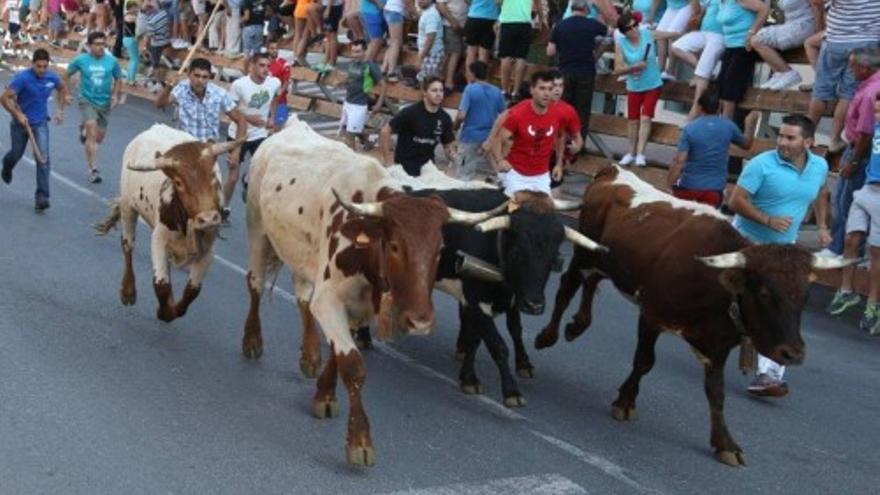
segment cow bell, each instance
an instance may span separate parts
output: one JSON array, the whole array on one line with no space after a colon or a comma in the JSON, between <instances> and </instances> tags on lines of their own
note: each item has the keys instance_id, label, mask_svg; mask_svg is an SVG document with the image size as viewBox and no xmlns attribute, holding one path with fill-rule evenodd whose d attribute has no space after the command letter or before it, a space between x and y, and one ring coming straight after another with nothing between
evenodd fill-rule
<instances>
[{"instance_id":1,"label":"cow bell","mask_svg":"<svg viewBox=\"0 0 880 495\"><path fill-rule=\"evenodd\" d=\"M495 283L501 283L504 279L501 271L498 267L466 253L458 250L457 255L458 257L455 264L456 272L460 277L467 278L472 278Z\"/></svg>"}]
</instances>

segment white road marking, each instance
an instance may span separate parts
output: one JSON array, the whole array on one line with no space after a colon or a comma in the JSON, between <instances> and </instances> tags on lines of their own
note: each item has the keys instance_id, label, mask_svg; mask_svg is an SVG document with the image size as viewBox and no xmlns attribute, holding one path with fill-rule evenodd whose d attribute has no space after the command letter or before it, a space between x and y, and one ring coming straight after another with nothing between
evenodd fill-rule
<instances>
[{"instance_id":1,"label":"white road marking","mask_svg":"<svg viewBox=\"0 0 880 495\"><path fill-rule=\"evenodd\" d=\"M587 495L587 491L567 478L557 474L547 474L519 477L503 478L490 481L455 484L429 488L415 489L391 492L383 495L493 495L497 494L514 495Z\"/></svg>"},{"instance_id":2,"label":"white road marking","mask_svg":"<svg viewBox=\"0 0 880 495\"><path fill-rule=\"evenodd\" d=\"M567 454L642 493L663 493L642 485L630 478L623 467L597 454L587 452L558 438L528 428L528 431L543 441ZM385 355L430 377L458 388L458 382L427 366L421 364L409 356L383 343L375 342L375 348ZM522 421L532 423L530 419L514 411L485 395L478 395L474 398L484 407L511 420ZM105 205L109 205L111 200L100 195L53 170L50 174L58 181L76 191ZM246 269L215 253L214 259L220 264L244 276L248 273ZM276 286L266 287L285 300L295 304L297 299L289 292ZM412 492L424 495L471 493L464 491L454 492ZM33 159L27 156L22 156L26 162L35 165ZM557 493L552 491L546 492L540 491L536 492L523 491L514 493ZM497 493L489 491L476 493ZM562 492L566 493L586 493L584 492Z\"/></svg>"}]
</instances>

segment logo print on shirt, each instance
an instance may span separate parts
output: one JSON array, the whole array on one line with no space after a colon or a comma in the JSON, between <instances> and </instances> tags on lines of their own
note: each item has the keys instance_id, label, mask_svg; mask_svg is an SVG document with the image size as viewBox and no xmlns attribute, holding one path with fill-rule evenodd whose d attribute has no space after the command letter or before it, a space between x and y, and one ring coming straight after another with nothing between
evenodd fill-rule
<instances>
[{"instance_id":1,"label":"logo print on shirt","mask_svg":"<svg viewBox=\"0 0 880 495\"><path fill-rule=\"evenodd\" d=\"M267 90L262 90L252 95L248 104L248 108L260 108L267 103L271 99L269 94Z\"/></svg>"},{"instance_id":2,"label":"logo print on shirt","mask_svg":"<svg viewBox=\"0 0 880 495\"><path fill-rule=\"evenodd\" d=\"M554 126L551 125L548 129L539 128L536 132L533 128L531 124L527 126L527 132L533 137L551 137L554 133Z\"/></svg>"}]
</instances>

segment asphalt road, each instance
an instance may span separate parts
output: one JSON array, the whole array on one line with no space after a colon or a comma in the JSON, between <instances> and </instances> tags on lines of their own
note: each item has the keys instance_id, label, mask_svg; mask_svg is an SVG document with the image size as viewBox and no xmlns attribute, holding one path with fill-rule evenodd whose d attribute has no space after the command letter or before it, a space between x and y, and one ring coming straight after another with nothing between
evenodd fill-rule
<instances>
[{"instance_id":1,"label":"asphalt road","mask_svg":"<svg viewBox=\"0 0 880 495\"><path fill-rule=\"evenodd\" d=\"M309 414L314 385L298 369L299 320L285 274L263 308L265 354L256 363L242 358L239 345L248 302L243 272L247 259L242 203L234 203L232 228L226 229L201 295L184 318L167 325L154 318L156 303L150 285L149 232L141 225L134 259L140 298L134 307L121 307L117 296L123 266L118 234L96 238L89 226L104 215L106 201L116 195L121 155L127 142L153 122L168 119L141 101L132 99L112 114L108 140L99 153L105 184L88 185L74 108L63 126L52 126L52 209L41 215L33 213L33 162L22 161L11 186L0 186L0 494L59 493L401 493L417 494L794 493L873 493L880 482L880 367L877 356L880 343L857 330L857 315L833 320L820 312L830 293L816 289L802 321L809 354L805 366L789 371L791 394L783 400L757 400L744 393L747 380L728 364L728 427L746 451L749 466L736 470L714 461L708 444L709 420L700 367L683 341L668 335L660 340L655 370L643 380L636 422L621 425L610 417L610 403L627 374L635 344L636 309L609 285L601 286L592 329L578 341L531 354L537 370L535 379L520 382L529 406L512 412L500 405L498 374L484 350L477 360L486 395L464 396L456 387L458 364L452 357L457 328L455 305L449 297L437 294L438 330L428 338L409 338L368 352L364 398L378 455L376 467L364 469L346 465L344 448L346 399L341 387L342 418L318 421ZM530 343L547 317L525 317L526 335ZM8 149L7 114L0 115L0 150ZM182 290L184 274L175 272L175 289ZM551 299L558 283L555 276L547 290Z\"/></svg>"}]
</instances>

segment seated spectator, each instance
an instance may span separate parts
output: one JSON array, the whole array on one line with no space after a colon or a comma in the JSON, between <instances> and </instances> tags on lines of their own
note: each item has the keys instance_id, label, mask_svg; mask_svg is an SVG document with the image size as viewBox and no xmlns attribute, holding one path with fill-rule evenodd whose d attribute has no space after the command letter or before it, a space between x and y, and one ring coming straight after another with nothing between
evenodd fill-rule
<instances>
[{"instance_id":1,"label":"seated spectator","mask_svg":"<svg viewBox=\"0 0 880 495\"><path fill-rule=\"evenodd\" d=\"M242 49L245 55L249 57L260 51L263 45L263 32L268 6L268 0L242 0L241 4L242 36Z\"/></svg>"},{"instance_id":2,"label":"seated spectator","mask_svg":"<svg viewBox=\"0 0 880 495\"><path fill-rule=\"evenodd\" d=\"M880 48L863 48L855 49L850 56L850 67L856 80L860 83L848 108L844 126L844 135L848 143L839 162L839 170L840 178L837 183L832 206L832 242L828 249L835 254L843 254L846 221L854 193L864 185L867 163L870 157L874 125L874 116L873 107L876 96L880 91Z\"/></svg>"},{"instance_id":3,"label":"seated spectator","mask_svg":"<svg viewBox=\"0 0 880 495\"><path fill-rule=\"evenodd\" d=\"M459 159L455 177L462 180L483 179L487 178L496 179L496 174L493 166L489 160L489 154L484 151L481 146L489 137L493 124L505 108L504 98L498 87L486 81L488 74L488 65L481 61L474 61L468 68L466 75L469 82L462 95L459 111L454 122L456 128L461 127L459 138Z\"/></svg>"},{"instance_id":4,"label":"seated spectator","mask_svg":"<svg viewBox=\"0 0 880 495\"><path fill-rule=\"evenodd\" d=\"M408 17L415 17L416 15L412 0L389 0L384 4L383 15L388 27L388 45L382 66L383 73L387 75L388 82L395 82L399 80L400 76L398 66L398 62L404 39L404 20Z\"/></svg>"},{"instance_id":5,"label":"seated spectator","mask_svg":"<svg viewBox=\"0 0 880 495\"><path fill-rule=\"evenodd\" d=\"M385 165L400 164L409 175L418 177L424 164L434 159L436 146L442 143L447 159L455 162L455 141L451 117L441 106L444 96L442 78L432 77L422 81L423 97L421 101L408 106L396 114L383 128L380 134L380 152ZM392 134L396 134L398 138L392 161L390 146Z\"/></svg>"},{"instance_id":6,"label":"seated spectator","mask_svg":"<svg viewBox=\"0 0 880 495\"><path fill-rule=\"evenodd\" d=\"M499 9L494 0L472 0L469 7L464 28L464 40L467 47L466 52L466 67L470 67L474 61L479 60L485 63L489 63L491 53L495 43L495 33L494 26L499 14Z\"/></svg>"},{"instance_id":7,"label":"seated spectator","mask_svg":"<svg viewBox=\"0 0 880 495\"><path fill-rule=\"evenodd\" d=\"M715 69L725 49L722 27L717 18L720 0L699 0L700 10L694 14L701 18L699 29L685 34L672 44L672 55L694 67L694 76L691 83L695 88L694 99L688 115L688 120L693 120L699 113L698 100L706 92Z\"/></svg>"},{"instance_id":8,"label":"seated spectator","mask_svg":"<svg viewBox=\"0 0 880 495\"><path fill-rule=\"evenodd\" d=\"M651 31L643 27L639 27L631 13L626 12L618 19L618 29L622 34L615 46L615 75L626 75L628 130L628 136L630 143L630 152L623 156L619 163L624 166L634 164L638 166L646 166L644 151L649 137L657 103L661 94L662 82L658 61L655 42Z\"/></svg>"},{"instance_id":9,"label":"seated spectator","mask_svg":"<svg viewBox=\"0 0 880 495\"><path fill-rule=\"evenodd\" d=\"M366 60L376 60L383 43L383 38L389 29L382 13L382 6L383 4L381 0L360 0L360 14L364 24L368 45L366 55Z\"/></svg>"},{"instance_id":10,"label":"seated spectator","mask_svg":"<svg viewBox=\"0 0 880 495\"><path fill-rule=\"evenodd\" d=\"M343 15L345 27L351 32L348 36L349 40L366 39L361 11L361 0L344 0L344 13Z\"/></svg>"},{"instance_id":11,"label":"seated spectator","mask_svg":"<svg viewBox=\"0 0 880 495\"><path fill-rule=\"evenodd\" d=\"M820 51L809 113L810 118L817 124L825 112L827 103L837 99L831 130L831 141L828 151L837 152L844 148L846 143L840 138L848 106L859 84L849 66L849 57L853 50L863 47L876 47L880 38L880 2L873 0L834 0L826 14L826 39Z\"/></svg>"},{"instance_id":12,"label":"seated spectator","mask_svg":"<svg viewBox=\"0 0 880 495\"><path fill-rule=\"evenodd\" d=\"M455 77L464 50L463 31L467 16L468 6L466 0L436 0L436 7L443 20L443 46L446 57L444 86L447 93L454 93L456 84Z\"/></svg>"},{"instance_id":13,"label":"seated spectator","mask_svg":"<svg viewBox=\"0 0 880 495\"><path fill-rule=\"evenodd\" d=\"M880 94L873 103L874 117L873 151L868 166L866 184L855 193L846 224L846 240L843 255L849 259L858 258L860 249L866 238L870 251L870 273L868 298L859 327L873 336L880 335L880 276ZM853 278L857 266L851 265L842 269L841 284L827 308L828 314L839 315L861 302L861 297L853 291Z\"/></svg>"},{"instance_id":14,"label":"seated spectator","mask_svg":"<svg viewBox=\"0 0 880 495\"><path fill-rule=\"evenodd\" d=\"M746 118L745 133L741 132L733 122L726 118L718 115L719 103L717 95L710 91L703 94L697 102L700 115L682 130L677 152L668 173L667 181L675 197L706 204L719 209L723 200L728 174L729 147L732 143L747 151L752 145L760 112L752 111Z\"/></svg>"},{"instance_id":15,"label":"seated spectator","mask_svg":"<svg viewBox=\"0 0 880 495\"><path fill-rule=\"evenodd\" d=\"M826 25L825 21L826 9L826 5L830 5L830 0L810 0L810 5L813 11L816 32L805 40L803 45L809 64L815 73L817 69L817 64L820 50L825 38L825 29ZM813 83L803 83L799 85L798 89L802 91L812 91Z\"/></svg>"},{"instance_id":16,"label":"seated spectator","mask_svg":"<svg viewBox=\"0 0 880 495\"><path fill-rule=\"evenodd\" d=\"M309 66L306 60L306 54L310 41L310 37L315 35L314 27L309 18L309 10L313 0L298 0L294 12L294 26L295 30L294 41L294 55L295 63L305 67Z\"/></svg>"},{"instance_id":17,"label":"seated spectator","mask_svg":"<svg viewBox=\"0 0 880 495\"><path fill-rule=\"evenodd\" d=\"M416 77L419 82L428 78L441 75L445 55L443 43L443 35L444 29L440 15L433 0L418 0L418 6L422 10L418 24L418 64L420 69Z\"/></svg>"},{"instance_id":18,"label":"seated spectator","mask_svg":"<svg viewBox=\"0 0 880 495\"><path fill-rule=\"evenodd\" d=\"M572 16L559 22L553 29L547 48L547 56L558 55L558 66L564 77L564 93L561 97L576 109L581 125L581 137L586 137L588 132L596 70L596 60L594 54L596 38L608 34L609 28L594 19L587 18L586 10L589 0L572 0L568 3L572 10Z\"/></svg>"},{"instance_id":19,"label":"seated spectator","mask_svg":"<svg viewBox=\"0 0 880 495\"><path fill-rule=\"evenodd\" d=\"M666 0L667 8L657 24L654 33L659 66L663 71L661 77L665 80L673 80L676 78L667 69L669 42L677 39L685 32L694 10L692 4L697 3L697 0ZM653 20L661 0L654 0L647 18Z\"/></svg>"},{"instance_id":20,"label":"seated spectator","mask_svg":"<svg viewBox=\"0 0 880 495\"><path fill-rule=\"evenodd\" d=\"M778 5L782 9L784 16L784 23L764 27L748 39L748 45L769 65L773 72L771 78L759 87L762 89L784 90L801 82L801 75L789 65L782 57L780 52L800 46L816 31L814 12L808 0L781 0Z\"/></svg>"},{"instance_id":21,"label":"seated spectator","mask_svg":"<svg viewBox=\"0 0 880 495\"><path fill-rule=\"evenodd\" d=\"M521 84L525 75L527 64L526 60L533 38L532 20L533 0L502 0L499 18L500 25L499 36L498 55L501 60L501 88L505 95L512 95ZM540 25L546 25L547 21L542 11L538 11L538 21Z\"/></svg>"},{"instance_id":22,"label":"seated spectator","mask_svg":"<svg viewBox=\"0 0 880 495\"><path fill-rule=\"evenodd\" d=\"M322 0L323 13L322 18L322 28L325 42L324 49L325 57L323 70L332 70L337 63L338 49L337 35L339 30L339 26L343 16L344 4L343 0Z\"/></svg>"},{"instance_id":23,"label":"seated spectator","mask_svg":"<svg viewBox=\"0 0 880 495\"><path fill-rule=\"evenodd\" d=\"M241 47L241 0L223 0L225 5L225 56L232 57L240 57Z\"/></svg>"},{"instance_id":24,"label":"seated spectator","mask_svg":"<svg viewBox=\"0 0 880 495\"><path fill-rule=\"evenodd\" d=\"M722 63L719 77L723 116L732 119L737 105L742 101L748 88L752 86L754 70L756 60L755 55L748 46L748 39L756 33L764 23L769 13L769 6L761 0L721 0L718 17L722 27L725 49L722 55Z\"/></svg>"}]
</instances>

